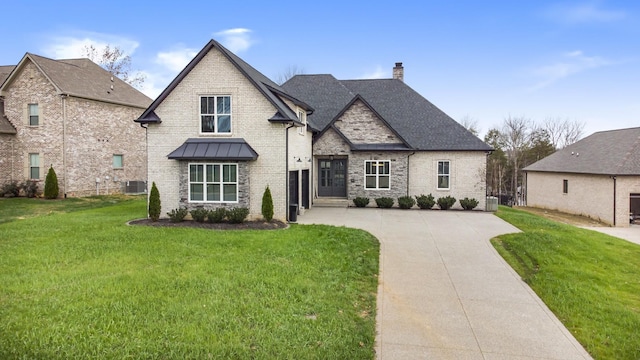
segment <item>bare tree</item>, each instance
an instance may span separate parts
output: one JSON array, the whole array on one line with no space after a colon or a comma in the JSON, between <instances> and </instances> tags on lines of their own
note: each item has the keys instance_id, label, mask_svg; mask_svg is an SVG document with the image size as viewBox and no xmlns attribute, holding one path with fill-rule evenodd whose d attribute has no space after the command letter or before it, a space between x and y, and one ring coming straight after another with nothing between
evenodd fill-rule
<instances>
[{"instance_id":1,"label":"bare tree","mask_svg":"<svg viewBox=\"0 0 640 360\"><path fill-rule=\"evenodd\" d=\"M124 51L118 46L112 47L108 45L100 52L94 45L84 46L83 55L102 67L113 75L135 87L139 86L145 81L145 76L139 71L132 75L131 62L131 58L129 55L125 55Z\"/></svg>"},{"instance_id":2,"label":"bare tree","mask_svg":"<svg viewBox=\"0 0 640 360\"><path fill-rule=\"evenodd\" d=\"M466 115L461 118L459 123L474 135L478 137L479 133L478 120L473 118L470 115Z\"/></svg>"},{"instance_id":3,"label":"bare tree","mask_svg":"<svg viewBox=\"0 0 640 360\"><path fill-rule=\"evenodd\" d=\"M585 123L577 120L571 120L567 118L562 119L557 117L549 117L544 120L544 122L542 126L549 136L549 139L556 149L561 149L577 141L582 137Z\"/></svg>"},{"instance_id":4,"label":"bare tree","mask_svg":"<svg viewBox=\"0 0 640 360\"><path fill-rule=\"evenodd\" d=\"M505 147L507 151L507 156L513 167L513 175L511 183L511 190L514 194L518 190L519 182L520 159L529 139L529 133L531 126L531 120L524 117L512 117L510 116L504 119L502 133L504 136Z\"/></svg>"},{"instance_id":5,"label":"bare tree","mask_svg":"<svg viewBox=\"0 0 640 360\"><path fill-rule=\"evenodd\" d=\"M305 73L304 69L299 67L295 65L289 65L284 71L277 76L277 81L276 79L277 84L281 85L296 75L303 74Z\"/></svg>"}]
</instances>

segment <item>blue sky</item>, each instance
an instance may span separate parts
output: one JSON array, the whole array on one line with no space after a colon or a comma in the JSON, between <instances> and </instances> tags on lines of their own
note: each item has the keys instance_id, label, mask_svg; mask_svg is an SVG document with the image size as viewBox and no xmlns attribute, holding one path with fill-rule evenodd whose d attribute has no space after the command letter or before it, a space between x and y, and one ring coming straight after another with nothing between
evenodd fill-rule
<instances>
[{"instance_id":1,"label":"blue sky","mask_svg":"<svg viewBox=\"0 0 640 360\"><path fill-rule=\"evenodd\" d=\"M187 1L143 4L133 1L69 1L65 2L37 1L14 1L3 5L3 36L0 65L16 64L27 51L56 59L79 57L85 44L120 46L132 57L133 67L147 76L143 91L153 99L211 38L218 40L264 74L274 80L293 65L307 73L330 73L340 79L389 78L395 62L404 62L405 82L456 120L468 117L476 121L482 135L492 127L499 127L506 116L523 116L539 123L550 117L586 122L585 135L602 130L640 126L640 1L406 1L362 3L330 0L309 3L302 1Z\"/></svg>"}]
</instances>

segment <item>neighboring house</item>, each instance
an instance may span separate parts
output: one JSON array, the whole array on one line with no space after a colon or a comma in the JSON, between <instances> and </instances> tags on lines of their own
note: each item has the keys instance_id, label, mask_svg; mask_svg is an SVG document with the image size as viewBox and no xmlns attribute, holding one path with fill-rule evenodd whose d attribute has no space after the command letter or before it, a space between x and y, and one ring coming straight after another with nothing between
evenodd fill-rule
<instances>
[{"instance_id":1,"label":"neighboring house","mask_svg":"<svg viewBox=\"0 0 640 360\"><path fill-rule=\"evenodd\" d=\"M270 185L274 201L275 219L288 219L292 205L307 209L318 199L323 197L349 200L359 196L374 198L386 196L395 198L405 195L433 194L435 198L451 195L458 199L466 197L479 199L481 210L485 205L485 180L486 154L492 149L401 81L404 72L400 63L396 64L395 79L338 81L330 75L297 75L280 87L212 39L136 121L147 128L149 163L149 181L157 182L163 207L162 214L179 207L248 207L252 218L260 218L262 193Z\"/></svg>"},{"instance_id":2,"label":"neighboring house","mask_svg":"<svg viewBox=\"0 0 640 360\"><path fill-rule=\"evenodd\" d=\"M314 196L321 197L369 198L388 197L396 198L406 195L432 194L436 198L450 195L458 199L466 197L480 200L479 209L485 209L485 184L486 154L493 149L483 142L403 82L404 70L401 63L396 63L392 79L356 80L337 80L331 75L297 75L282 86L287 92L311 105L315 110L309 118L309 125L320 132L314 137L313 149L314 169Z\"/></svg>"},{"instance_id":3,"label":"neighboring house","mask_svg":"<svg viewBox=\"0 0 640 360\"><path fill-rule=\"evenodd\" d=\"M640 215L640 128L631 128L597 132L525 168L526 178L526 200L528 206L558 210L564 212L582 215L619 227L629 227L630 213L636 216Z\"/></svg>"},{"instance_id":4,"label":"neighboring house","mask_svg":"<svg viewBox=\"0 0 640 360\"><path fill-rule=\"evenodd\" d=\"M143 185L146 178L146 163L145 132L131 122L151 103L151 99L88 59L55 60L27 53L17 66L0 66L0 184L15 181L33 180L38 182L41 190L49 167L53 166L57 174L61 196L83 196L118 192L132 190L132 184Z\"/></svg>"}]
</instances>

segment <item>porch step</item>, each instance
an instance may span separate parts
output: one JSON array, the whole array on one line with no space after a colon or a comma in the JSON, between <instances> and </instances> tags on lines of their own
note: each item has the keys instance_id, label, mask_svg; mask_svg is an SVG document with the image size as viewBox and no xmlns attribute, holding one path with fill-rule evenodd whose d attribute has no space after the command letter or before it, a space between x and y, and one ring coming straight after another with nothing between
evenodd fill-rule
<instances>
[{"instance_id":1,"label":"porch step","mask_svg":"<svg viewBox=\"0 0 640 360\"><path fill-rule=\"evenodd\" d=\"M350 203L348 199L344 198L320 197L322 198L316 198L313 202L313 206L322 207L348 207Z\"/></svg>"}]
</instances>

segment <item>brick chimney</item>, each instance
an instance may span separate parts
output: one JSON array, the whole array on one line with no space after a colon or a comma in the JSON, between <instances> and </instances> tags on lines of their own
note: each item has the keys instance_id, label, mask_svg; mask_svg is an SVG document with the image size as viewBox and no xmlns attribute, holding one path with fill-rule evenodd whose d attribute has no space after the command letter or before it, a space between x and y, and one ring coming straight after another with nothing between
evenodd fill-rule
<instances>
[{"instance_id":1,"label":"brick chimney","mask_svg":"<svg viewBox=\"0 0 640 360\"><path fill-rule=\"evenodd\" d=\"M404 80L404 68L402 64L402 62L397 62L396 61L395 66L393 69L393 78L402 81Z\"/></svg>"}]
</instances>

